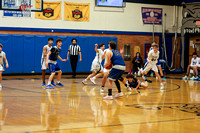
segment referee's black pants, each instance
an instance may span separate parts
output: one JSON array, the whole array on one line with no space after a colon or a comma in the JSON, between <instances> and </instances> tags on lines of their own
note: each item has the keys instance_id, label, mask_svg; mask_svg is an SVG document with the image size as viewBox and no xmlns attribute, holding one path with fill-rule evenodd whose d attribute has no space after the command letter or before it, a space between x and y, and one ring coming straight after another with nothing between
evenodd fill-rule
<instances>
[{"instance_id":1,"label":"referee's black pants","mask_svg":"<svg viewBox=\"0 0 200 133\"><path fill-rule=\"evenodd\" d=\"M70 55L70 61L73 74L73 76L76 76L76 70L78 59L78 55Z\"/></svg>"}]
</instances>

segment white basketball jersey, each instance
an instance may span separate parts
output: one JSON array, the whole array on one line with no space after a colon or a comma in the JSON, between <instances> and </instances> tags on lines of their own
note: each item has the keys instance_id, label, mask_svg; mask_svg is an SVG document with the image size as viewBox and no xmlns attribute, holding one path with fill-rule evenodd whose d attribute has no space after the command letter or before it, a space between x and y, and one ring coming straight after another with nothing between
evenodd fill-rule
<instances>
[{"instance_id":1,"label":"white basketball jersey","mask_svg":"<svg viewBox=\"0 0 200 133\"><path fill-rule=\"evenodd\" d=\"M102 61L102 57L104 53L101 49L98 49L99 53L96 52L96 55L93 61L101 63Z\"/></svg>"},{"instance_id":2,"label":"white basketball jersey","mask_svg":"<svg viewBox=\"0 0 200 133\"><path fill-rule=\"evenodd\" d=\"M43 48L44 50L44 47L48 47L47 48L46 54L49 54L47 53L51 50L52 46L50 47L47 45L46 44ZM43 52L42 54L42 58L45 58L43 56Z\"/></svg>"},{"instance_id":3,"label":"white basketball jersey","mask_svg":"<svg viewBox=\"0 0 200 133\"><path fill-rule=\"evenodd\" d=\"M154 50L150 50L149 54L148 52L148 57L152 62L150 63L155 64L156 64L159 57L159 52L158 50L155 54Z\"/></svg>"},{"instance_id":4,"label":"white basketball jersey","mask_svg":"<svg viewBox=\"0 0 200 133\"><path fill-rule=\"evenodd\" d=\"M3 58L5 55L5 54L2 50L0 53L0 64L3 64Z\"/></svg>"},{"instance_id":5,"label":"white basketball jersey","mask_svg":"<svg viewBox=\"0 0 200 133\"><path fill-rule=\"evenodd\" d=\"M191 62L191 66L193 66L197 65L198 59L198 57L195 58L197 59L193 58L192 58Z\"/></svg>"}]
</instances>

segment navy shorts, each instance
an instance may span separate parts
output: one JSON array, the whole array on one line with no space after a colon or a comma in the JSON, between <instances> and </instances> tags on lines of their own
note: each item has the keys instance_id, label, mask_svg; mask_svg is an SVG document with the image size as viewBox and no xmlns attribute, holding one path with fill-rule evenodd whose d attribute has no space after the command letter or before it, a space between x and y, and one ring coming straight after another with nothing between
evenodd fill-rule
<instances>
[{"instance_id":1,"label":"navy shorts","mask_svg":"<svg viewBox=\"0 0 200 133\"><path fill-rule=\"evenodd\" d=\"M156 65L159 66L161 66L161 64L159 60L159 58Z\"/></svg>"},{"instance_id":2,"label":"navy shorts","mask_svg":"<svg viewBox=\"0 0 200 133\"><path fill-rule=\"evenodd\" d=\"M113 68L112 69L109 74L108 78L112 80L117 80L121 78L124 73L124 70L121 70Z\"/></svg>"},{"instance_id":3,"label":"navy shorts","mask_svg":"<svg viewBox=\"0 0 200 133\"><path fill-rule=\"evenodd\" d=\"M60 68L58 64L48 63L49 71L50 73L54 73L61 70L60 69Z\"/></svg>"}]
</instances>

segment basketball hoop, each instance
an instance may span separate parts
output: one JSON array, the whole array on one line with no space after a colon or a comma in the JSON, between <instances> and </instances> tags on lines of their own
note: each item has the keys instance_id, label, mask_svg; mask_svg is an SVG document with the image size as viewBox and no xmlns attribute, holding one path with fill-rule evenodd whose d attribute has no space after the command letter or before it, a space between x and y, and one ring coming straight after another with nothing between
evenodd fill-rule
<instances>
[{"instance_id":1,"label":"basketball hoop","mask_svg":"<svg viewBox=\"0 0 200 133\"><path fill-rule=\"evenodd\" d=\"M22 11L23 17L31 17L31 9L32 5L20 5L20 10Z\"/></svg>"}]
</instances>

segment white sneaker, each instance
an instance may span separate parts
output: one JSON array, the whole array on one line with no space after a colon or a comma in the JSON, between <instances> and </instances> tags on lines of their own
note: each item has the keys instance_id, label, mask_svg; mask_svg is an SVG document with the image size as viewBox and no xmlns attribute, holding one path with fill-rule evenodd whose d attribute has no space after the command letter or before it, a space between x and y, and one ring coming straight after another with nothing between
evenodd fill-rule
<instances>
[{"instance_id":1,"label":"white sneaker","mask_svg":"<svg viewBox=\"0 0 200 133\"><path fill-rule=\"evenodd\" d=\"M123 95L122 91L121 93L117 93L114 97L116 98L124 96Z\"/></svg>"},{"instance_id":2,"label":"white sneaker","mask_svg":"<svg viewBox=\"0 0 200 133\"><path fill-rule=\"evenodd\" d=\"M131 91L133 90L129 87L127 87L128 92L129 91Z\"/></svg>"},{"instance_id":3,"label":"white sneaker","mask_svg":"<svg viewBox=\"0 0 200 133\"><path fill-rule=\"evenodd\" d=\"M186 80L188 79L188 76L185 76L181 79Z\"/></svg>"},{"instance_id":4,"label":"white sneaker","mask_svg":"<svg viewBox=\"0 0 200 133\"><path fill-rule=\"evenodd\" d=\"M193 77L189 79L191 80L194 80L195 78L195 76L191 76Z\"/></svg>"},{"instance_id":5,"label":"white sneaker","mask_svg":"<svg viewBox=\"0 0 200 133\"><path fill-rule=\"evenodd\" d=\"M90 78L90 81L94 84L96 84L94 76L93 78Z\"/></svg>"},{"instance_id":6,"label":"white sneaker","mask_svg":"<svg viewBox=\"0 0 200 133\"><path fill-rule=\"evenodd\" d=\"M194 80L198 80L199 78L197 75L194 79Z\"/></svg>"},{"instance_id":7,"label":"white sneaker","mask_svg":"<svg viewBox=\"0 0 200 133\"><path fill-rule=\"evenodd\" d=\"M103 100L113 100L113 96L108 96L108 95L104 97L103 96Z\"/></svg>"},{"instance_id":8,"label":"white sneaker","mask_svg":"<svg viewBox=\"0 0 200 133\"><path fill-rule=\"evenodd\" d=\"M81 82L85 85L87 85L87 81L85 80L84 80Z\"/></svg>"},{"instance_id":9,"label":"white sneaker","mask_svg":"<svg viewBox=\"0 0 200 133\"><path fill-rule=\"evenodd\" d=\"M101 88L100 91L100 93L104 93L104 88Z\"/></svg>"}]
</instances>

